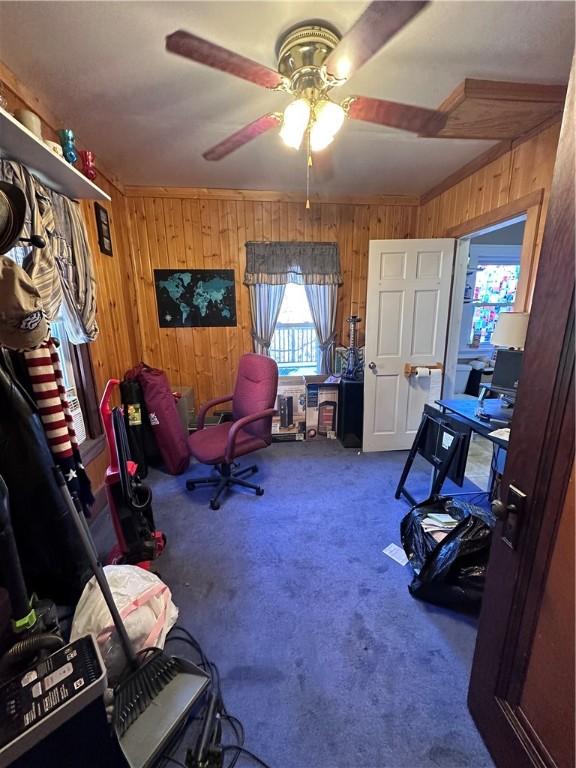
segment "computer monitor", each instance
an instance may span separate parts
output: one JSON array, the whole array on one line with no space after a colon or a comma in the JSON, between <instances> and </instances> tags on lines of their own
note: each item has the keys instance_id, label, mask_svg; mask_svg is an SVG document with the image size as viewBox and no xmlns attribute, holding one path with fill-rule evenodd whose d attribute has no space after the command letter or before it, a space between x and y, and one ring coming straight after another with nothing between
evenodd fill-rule
<instances>
[{"instance_id":1,"label":"computer monitor","mask_svg":"<svg viewBox=\"0 0 576 768\"><path fill-rule=\"evenodd\" d=\"M523 351L517 350L498 350L496 356L492 380L490 387L491 390L508 396L515 396L516 394L521 373Z\"/></svg>"}]
</instances>

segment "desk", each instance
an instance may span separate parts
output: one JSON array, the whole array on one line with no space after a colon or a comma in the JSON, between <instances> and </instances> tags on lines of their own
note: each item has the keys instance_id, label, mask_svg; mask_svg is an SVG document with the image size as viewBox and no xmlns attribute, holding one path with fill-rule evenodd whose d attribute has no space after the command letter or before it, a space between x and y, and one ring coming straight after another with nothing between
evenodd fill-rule
<instances>
[{"instance_id":1,"label":"desk","mask_svg":"<svg viewBox=\"0 0 576 768\"><path fill-rule=\"evenodd\" d=\"M472 429L492 442L502 448L507 449L508 441L490 435L489 433L505 425L495 423L481 419L475 415L478 404L478 398L470 396L463 396L458 398L437 400L436 404L444 411L450 411L470 424ZM492 418L501 421L510 421L512 410L501 405L501 401L497 399L483 401L483 409Z\"/></svg>"},{"instance_id":2,"label":"desk","mask_svg":"<svg viewBox=\"0 0 576 768\"><path fill-rule=\"evenodd\" d=\"M444 411L448 411L458 416L469 424L474 431L491 441L493 445L493 455L490 474L489 495L493 497L497 473L502 475L507 455L508 441L489 434L503 425L484 420L476 416L476 410L478 406L478 398L469 396L463 396L459 398L440 400L435 403ZM491 418L500 421L511 421L512 409L502 406L500 399L489 399L483 401L482 405L484 412L488 413Z\"/></svg>"}]
</instances>

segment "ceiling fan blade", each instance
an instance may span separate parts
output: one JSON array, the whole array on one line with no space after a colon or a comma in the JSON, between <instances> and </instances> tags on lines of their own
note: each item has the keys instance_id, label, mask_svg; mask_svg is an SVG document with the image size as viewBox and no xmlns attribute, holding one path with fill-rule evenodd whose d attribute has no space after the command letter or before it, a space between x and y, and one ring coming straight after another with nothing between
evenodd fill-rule
<instances>
[{"instance_id":1,"label":"ceiling fan blade","mask_svg":"<svg viewBox=\"0 0 576 768\"><path fill-rule=\"evenodd\" d=\"M376 53L400 30L417 14L428 4L429 0L420 0L414 1L376 0L369 4L363 13L343 37L325 61L325 65L328 73L338 78L347 78L356 71Z\"/></svg>"},{"instance_id":2,"label":"ceiling fan blade","mask_svg":"<svg viewBox=\"0 0 576 768\"><path fill-rule=\"evenodd\" d=\"M205 152L202 156L207 160L216 161L221 159L272 128L277 126L281 121L281 117L273 112L262 116L239 130Z\"/></svg>"},{"instance_id":3,"label":"ceiling fan blade","mask_svg":"<svg viewBox=\"0 0 576 768\"><path fill-rule=\"evenodd\" d=\"M434 110L390 101L360 96L351 98L348 103L347 112L349 118L378 124L424 135L433 135L445 125L448 114Z\"/></svg>"},{"instance_id":4,"label":"ceiling fan blade","mask_svg":"<svg viewBox=\"0 0 576 768\"><path fill-rule=\"evenodd\" d=\"M178 30L166 37L166 49L171 52L208 66L231 74L267 88L275 88L283 83L283 78L278 72L250 59L182 30Z\"/></svg>"}]
</instances>

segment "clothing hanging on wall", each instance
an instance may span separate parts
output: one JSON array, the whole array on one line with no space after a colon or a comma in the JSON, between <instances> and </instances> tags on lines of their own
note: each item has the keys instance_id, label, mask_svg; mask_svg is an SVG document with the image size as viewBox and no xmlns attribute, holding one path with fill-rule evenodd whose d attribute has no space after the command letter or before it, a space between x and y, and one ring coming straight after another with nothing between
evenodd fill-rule
<instances>
[{"instance_id":1,"label":"clothing hanging on wall","mask_svg":"<svg viewBox=\"0 0 576 768\"><path fill-rule=\"evenodd\" d=\"M41 422L28 395L15 377L7 352L1 352L0 360L0 472L9 489L11 517L28 592L36 592L39 597L48 597L63 605L74 605L90 575L88 564L79 544L76 533L52 470L54 463Z\"/></svg>"},{"instance_id":2,"label":"clothing hanging on wall","mask_svg":"<svg viewBox=\"0 0 576 768\"><path fill-rule=\"evenodd\" d=\"M47 245L43 248L20 245L7 254L26 271L40 294L47 320L55 320L61 312L69 339L74 345L93 341L98 333L96 318L96 285L91 254L85 227L78 203L46 187L23 166L15 161L0 160L0 178L16 185L26 194L27 212L22 234L27 237L33 234L41 235Z\"/></svg>"}]
</instances>

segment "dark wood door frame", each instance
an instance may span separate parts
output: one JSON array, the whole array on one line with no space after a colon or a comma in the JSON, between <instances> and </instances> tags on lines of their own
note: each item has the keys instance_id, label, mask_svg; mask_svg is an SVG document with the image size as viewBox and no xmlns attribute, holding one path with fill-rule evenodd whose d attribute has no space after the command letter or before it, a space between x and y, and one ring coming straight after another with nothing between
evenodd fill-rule
<instances>
[{"instance_id":1,"label":"dark wood door frame","mask_svg":"<svg viewBox=\"0 0 576 768\"><path fill-rule=\"evenodd\" d=\"M523 368L512 426L507 465L502 488L508 490L511 483L527 494L518 547L513 551L502 538L503 524L499 521L494 537L469 692L469 707L497 765L509 768L528 765L552 766L554 762L519 706L551 553L574 460L574 285L575 281L574 246L574 63L566 104L523 361Z\"/></svg>"},{"instance_id":2,"label":"dark wood door frame","mask_svg":"<svg viewBox=\"0 0 576 768\"><path fill-rule=\"evenodd\" d=\"M530 311L531 293L530 289L534 281L534 275L537 265L536 255L537 247L537 240L545 194L545 189L541 188L492 210L454 226L447 230L447 236L458 238L465 237L492 226L511 219L522 214L526 214L526 218L522 246L519 279L514 307L514 311Z\"/></svg>"}]
</instances>

